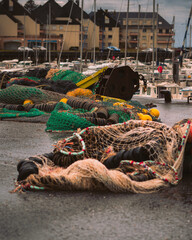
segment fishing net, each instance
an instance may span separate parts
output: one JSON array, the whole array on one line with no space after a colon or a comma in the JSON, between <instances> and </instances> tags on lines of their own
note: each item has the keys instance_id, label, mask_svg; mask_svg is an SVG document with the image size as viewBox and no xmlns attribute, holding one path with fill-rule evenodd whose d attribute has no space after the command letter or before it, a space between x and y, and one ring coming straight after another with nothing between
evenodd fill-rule
<instances>
[{"instance_id":1,"label":"fishing net","mask_svg":"<svg viewBox=\"0 0 192 240\"><path fill-rule=\"evenodd\" d=\"M177 184L182 177L183 157L190 129L191 121L186 119L170 127L161 123L149 121L135 120L131 120L122 124L100 127L89 127L79 132L74 133L71 137L58 141L52 153L48 154L34 156L20 162L16 168L19 172L18 181L19 186L15 191L19 189L49 189L72 190L109 190L115 192L127 192L144 193L156 191L163 187Z\"/></svg>"},{"instance_id":2,"label":"fishing net","mask_svg":"<svg viewBox=\"0 0 192 240\"><path fill-rule=\"evenodd\" d=\"M48 78L53 81L64 80L62 81L68 80L66 81L71 81L76 84L77 83L83 79L87 77L86 76L80 73L68 70L65 71L61 70L56 70L56 68L53 72L52 68L48 73L46 77L47 78Z\"/></svg>"},{"instance_id":3,"label":"fishing net","mask_svg":"<svg viewBox=\"0 0 192 240\"><path fill-rule=\"evenodd\" d=\"M26 117L34 117L42 115L46 114L45 113L37 109L31 109L29 112L23 111L9 110L5 108L1 109L0 110L0 119L5 118L11 118Z\"/></svg>"},{"instance_id":4,"label":"fishing net","mask_svg":"<svg viewBox=\"0 0 192 240\"><path fill-rule=\"evenodd\" d=\"M0 91L0 101L1 103L16 104L23 104L23 102L27 99L29 99L33 101L33 103L46 103L50 101L57 101L57 102L65 96L66 95L50 91L44 90L38 88L25 86L15 85L13 85L9 87Z\"/></svg>"},{"instance_id":5,"label":"fishing net","mask_svg":"<svg viewBox=\"0 0 192 240\"><path fill-rule=\"evenodd\" d=\"M12 78L7 82L6 87L8 87L14 84L21 85L33 86L37 86L38 85L40 80L38 78L34 77L22 76L24 77L15 78L17 77L13 78Z\"/></svg>"}]
</instances>

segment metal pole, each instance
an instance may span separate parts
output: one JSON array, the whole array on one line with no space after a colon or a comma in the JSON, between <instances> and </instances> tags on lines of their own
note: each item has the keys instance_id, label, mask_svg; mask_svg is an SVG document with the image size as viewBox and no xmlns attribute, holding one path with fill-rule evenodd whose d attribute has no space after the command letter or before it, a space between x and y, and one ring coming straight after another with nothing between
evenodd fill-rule
<instances>
[{"instance_id":1,"label":"metal pole","mask_svg":"<svg viewBox=\"0 0 192 240\"><path fill-rule=\"evenodd\" d=\"M189 55L191 58L191 40L192 36L191 38L192 32L192 25L190 25L190 36L189 47L190 53L189 51L190 55Z\"/></svg>"},{"instance_id":2,"label":"metal pole","mask_svg":"<svg viewBox=\"0 0 192 240\"><path fill-rule=\"evenodd\" d=\"M153 0L153 27L152 25L153 29L153 45L152 60L152 71L153 73L152 76L154 82L154 45L155 31L155 21L154 23L155 19L155 0Z\"/></svg>"},{"instance_id":3,"label":"metal pole","mask_svg":"<svg viewBox=\"0 0 192 240\"><path fill-rule=\"evenodd\" d=\"M127 52L128 38L128 20L129 6L129 0L128 0L127 5L126 21L126 27L125 42L125 67L126 65Z\"/></svg>"},{"instance_id":4,"label":"metal pole","mask_svg":"<svg viewBox=\"0 0 192 240\"><path fill-rule=\"evenodd\" d=\"M158 16L159 4L157 4L157 15L156 20L157 18L156 29L156 64L157 66L158 57L158 53L157 49L158 43L157 39L158 31Z\"/></svg>"},{"instance_id":5,"label":"metal pole","mask_svg":"<svg viewBox=\"0 0 192 240\"><path fill-rule=\"evenodd\" d=\"M51 41L50 43L51 39L51 28L50 30L51 26L51 6L49 2L49 65L51 62Z\"/></svg>"},{"instance_id":6,"label":"metal pole","mask_svg":"<svg viewBox=\"0 0 192 240\"><path fill-rule=\"evenodd\" d=\"M140 27L140 13L141 5L139 5L138 12L138 29L137 44L137 48L136 63L136 69L138 69L138 62L139 48L139 37L140 33L139 35Z\"/></svg>"},{"instance_id":7,"label":"metal pole","mask_svg":"<svg viewBox=\"0 0 192 240\"><path fill-rule=\"evenodd\" d=\"M182 47L180 53L180 67L182 67L182 61L184 48L187 35L187 33L188 29L192 14L192 4L191 7L190 13L188 19L187 26L186 24L186 29L183 41Z\"/></svg>"},{"instance_id":8,"label":"metal pole","mask_svg":"<svg viewBox=\"0 0 192 240\"><path fill-rule=\"evenodd\" d=\"M174 42L173 40L172 47L173 48L172 55L172 65L175 58L175 51L174 46ZM174 27L175 29L175 16L173 16L173 22L172 20L173 26L173 34L175 32Z\"/></svg>"},{"instance_id":9,"label":"metal pole","mask_svg":"<svg viewBox=\"0 0 192 240\"><path fill-rule=\"evenodd\" d=\"M94 36L93 34L94 38L94 45L93 43L94 47L93 55L93 59L94 65L96 63L95 54L95 44L96 30L96 0L94 0L94 27L93 32L94 30Z\"/></svg>"},{"instance_id":10,"label":"metal pole","mask_svg":"<svg viewBox=\"0 0 192 240\"><path fill-rule=\"evenodd\" d=\"M23 55L24 67L25 69L25 36L26 38L25 34L26 36L25 29L25 11L24 14L24 48Z\"/></svg>"},{"instance_id":11,"label":"metal pole","mask_svg":"<svg viewBox=\"0 0 192 240\"><path fill-rule=\"evenodd\" d=\"M36 67L37 65L37 19L35 19L36 26L35 24L35 30L36 34L35 32L36 36L36 47L35 51L36 57Z\"/></svg>"},{"instance_id":12,"label":"metal pole","mask_svg":"<svg viewBox=\"0 0 192 240\"><path fill-rule=\"evenodd\" d=\"M82 72L82 62L83 48L83 8L84 0L82 0L81 3L81 40L80 55L80 72Z\"/></svg>"}]
</instances>

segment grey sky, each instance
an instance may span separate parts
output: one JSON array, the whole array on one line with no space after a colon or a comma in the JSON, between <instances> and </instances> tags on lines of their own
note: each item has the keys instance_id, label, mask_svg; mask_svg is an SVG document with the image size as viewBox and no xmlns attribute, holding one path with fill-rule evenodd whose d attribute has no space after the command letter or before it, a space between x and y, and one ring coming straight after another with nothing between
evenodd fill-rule
<instances>
[{"instance_id":1,"label":"grey sky","mask_svg":"<svg viewBox=\"0 0 192 240\"><path fill-rule=\"evenodd\" d=\"M170 23L172 23L173 16L175 16L175 46L177 47L181 47L182 45L183 40L190 11L190 9L192 5L192 0L155 0L155 4L159 4L159 14L164 18ZM97 4L97 9L101 8L103 9L107 9L111 11L126 11L127 7L126 8L128 0L96 0ZM143 12L148 11L152 11L153 9L153 0L130 0L130 6L129 11L138 11L138 6L140 3L141 7L141 11ZM93 8L93 4L94 0L84 0L84 9L88 14ZM69 0L56 0L56 2L62 6ZM36 4L42 4L46 2L46 0L34 0ZM189 32L188 30L188 35L186 43L188 47L189 45ZM23 4L25 4L26 0L18 0ZM190 24L192 25L192 19Z\"/></svg>"}]
</instances>

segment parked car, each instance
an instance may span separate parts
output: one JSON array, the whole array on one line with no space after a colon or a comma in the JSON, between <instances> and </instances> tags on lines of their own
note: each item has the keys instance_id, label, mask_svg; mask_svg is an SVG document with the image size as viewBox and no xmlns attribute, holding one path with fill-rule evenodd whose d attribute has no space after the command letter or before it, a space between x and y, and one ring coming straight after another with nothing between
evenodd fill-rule
<instances>
[{"instance_id":1,"label":"parked car","mask_svg":"<svg viewBox=\"0 0 192 240\"><path fill-rule=\"evenodd\" d=\"M18 46L18 51L33 51L33 49L28 47L20 46L19 48Z\"/></svg>"},{"instance_id":2,"label":"parked car","mask_svg":"<svg viewBox=\"0 0 192 240\"><path fill-rule=\"evenodd\" d=\"M45 47L41 46L35 46L34 45L33 50L37 50L40 51L38 50L42 51L46 51L47 49Z\"/></svg>"},{"instance_id":3,"label":"parked car","mask_svg":"<svg viewBox=\"0 0 192 240\"><path fill-rule=\"evenodd\" d=\"M120 52L120 49L114 46L111 46L107 47L108 50Z\"/></svg>"}]
</instances>

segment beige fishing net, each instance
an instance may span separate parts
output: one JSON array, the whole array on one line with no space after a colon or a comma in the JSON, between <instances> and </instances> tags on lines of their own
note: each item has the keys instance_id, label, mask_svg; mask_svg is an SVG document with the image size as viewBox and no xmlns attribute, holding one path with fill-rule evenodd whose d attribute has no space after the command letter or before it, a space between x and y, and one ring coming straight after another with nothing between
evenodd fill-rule
<instances>
[{"instance_id":1,"label":"beige fishing net","mask_svg":"<svg viewBox=\"0 0 192 240\"><path fill-rule=\"evenodd\" d=\"M77 132L71 137L58 141L51 157L40 155L33 157L40 160L34 162L38 170L36 174L31 174L25 179L18 182L20 187L24 189L29 188L49 189L72 190L109 190L115 192L125 192L146 193L154 191L171 184L176 185L182 176L183 156L191 124L190 120L186 119L170 127L164 124L157 122L138 120L130 120L124 123L100 127L90 127ZM29 161L33 161L32 157Z\"/></svg>"}]
</instances>

